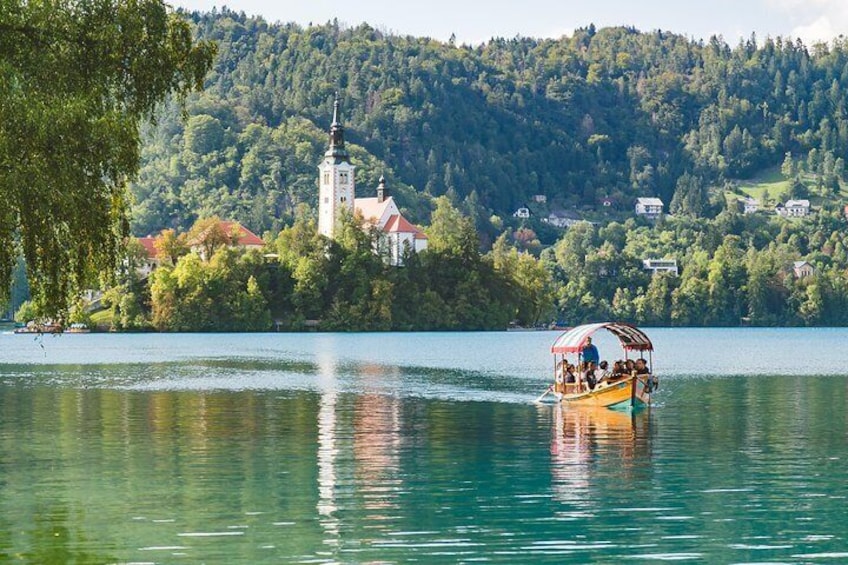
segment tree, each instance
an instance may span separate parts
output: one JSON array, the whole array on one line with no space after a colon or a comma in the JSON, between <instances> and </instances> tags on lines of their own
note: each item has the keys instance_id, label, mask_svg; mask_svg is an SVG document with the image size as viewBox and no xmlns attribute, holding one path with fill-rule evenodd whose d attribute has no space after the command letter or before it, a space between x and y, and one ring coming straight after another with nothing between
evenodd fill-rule
<instances>
[{"instance_id":1,"label":"tree","mask_svg":"<svg viewBox=\"0 0 848 565\"><path fill-rule=\"evenodd\" d=\"M185 234L177 234L174 229L164 229L154 241L154 247L158 255L169 262L172 266L176 264L177 260L188 252L188 247Z\"/></svg>"},{"instance_id":2,"label":"tree","mask_svg":"<svg viewBox=\"0 0 848 565\"><path fill-rule=\"evenodd\" d=\"M227 233L222 226L222 222L219 217L215 216L208 218L204 218L197 220L188 233L186 239L193 246L197 246L200 251L200 257L205 260L210 260L216 249L223 246L229 245L234 243L234 235Z\"/></svg>"},{"instance_id":3,"label":"tree","mask_svg":"<svg viewBox=\"0 0 848 565\"><path fill-rule=\"evenodd\" d=\"M781 174L787 179L794 179L797 173L796 165L791 152L786 152L784 160L781 166Z\"/></svg>"},{"instance_id":4,"label":"tree","mask_svg":"<svg viewBox=\"0 0 848 565\"><path fill-rule=\"evenodd\" d=\"M25 258L33 294L49 315L66 316L69 299L90 279L92 270L107 271L113 269L128 230L126 182L138 171L141 120L152 116L157 105L172 93L181 101L190 91L199 89L216 50L210 42L193 42L190 25L160 0L43 3L11 0L0 7L0 199L0 292L6 293L19 249Z\"/></svg>"}]
</instances>

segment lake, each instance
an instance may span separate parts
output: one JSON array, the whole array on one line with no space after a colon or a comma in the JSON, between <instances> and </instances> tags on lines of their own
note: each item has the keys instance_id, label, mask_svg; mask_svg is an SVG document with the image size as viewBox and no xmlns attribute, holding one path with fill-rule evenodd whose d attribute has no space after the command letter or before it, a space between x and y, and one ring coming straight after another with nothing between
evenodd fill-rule
<instances>
[{"instance_id":1,"label":"lake","mask_svg":"<svg viewBox=\"0 0 848 565\"><path fill-rule=\"evenodd\" d=\"M729 563L834 563L847 561L848 432L846 408L848 329L648 329L655 345L654 366L662 384L651 410L631 414L532 404L549 382L553 363L548 351L556 332L376 334L98 334L53 336L0 335L0 561L35 563L550 563L695 561ZM612 339L596 339L603 359L621 356Z\"/></svg>"}]
</instances>

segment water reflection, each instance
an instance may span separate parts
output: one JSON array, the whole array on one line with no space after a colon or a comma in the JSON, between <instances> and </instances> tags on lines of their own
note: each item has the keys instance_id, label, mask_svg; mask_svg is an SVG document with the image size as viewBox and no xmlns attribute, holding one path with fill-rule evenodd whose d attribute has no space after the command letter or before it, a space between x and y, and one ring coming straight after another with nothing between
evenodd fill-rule
<instances>
[{"instance_id":1,"label":"water reflection","mask_svg":"<svg viewBox=\"0 0 848 565\"><path fill-rule=\"evenodd\" d=\"M320 523L325 531L325 545L339 546L339 519L337 515L336 486L338 481L336 467L339 452L336 433L336 409L338 397L336 378L337 373L335 356L328 354L318 355L318 370L317 375L321 392L318 415L318 452L317 456L318 472L318 500L317 509Z\"/></svg>"},{"instance_id":2,"label":"water reflection","mask_svg":"<svg viewBox=\"0 0 848 565\"><path fill-rule=\"evenodd\" d=\"M599 407L577 407L564 404L553 408L552 436L550 445L552 478L554 495L557 500L580 506L591 500L587 491L599 480L608 475L604 464L608 464L610 459L617 460L616 480L630 479L636 460L641 467L650 456L651 410L632 412L617 411Z\"/></svg>"},{"instance_id":3,"label":"water reflection","mask_svg":"<svg viewBox=\"0 0 848 565\"><path fill-rule=\"evenodd\" d=\"M402 448L401 432L402 424L401 402L399 398L377 393L366 393L357 397L354 407L354 439L353 452L356 464L356 483L361 486L361 493L364 499L364 508L369 511L369 519L381 520L386 518L386 513L397 506L397 493L402 490L402 481L398 476L400 468L400 455ZM379 388L381 383L400 379L400 369L375 365L365 365L362 369L362 377L366 384L366 390Z\"/></svg>"}]
</instances>

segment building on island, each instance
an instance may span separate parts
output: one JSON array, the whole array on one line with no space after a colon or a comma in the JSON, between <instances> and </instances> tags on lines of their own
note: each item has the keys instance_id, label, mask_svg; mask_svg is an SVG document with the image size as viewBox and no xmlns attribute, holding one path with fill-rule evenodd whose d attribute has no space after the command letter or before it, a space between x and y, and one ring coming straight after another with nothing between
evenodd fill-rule
<instances>
[{"instance_id":1,"label":"building on island","mask_svg":"<svg viewBox=\"0 0 848 565\"><path fill-rule=\"evenodd\" d=\"M149 234L148 236L137 238L138 243L143 247L145 254L142 264L137 267L138 275L142 278L147 278L154 270L160 266L161 262L161 258L155 245L156 238Z\"/></svg>"},{"instance_id":2,"label":"building on island","mask_svg":"<svg viewBox=\"0 0 848 565\"><path fill-rule=\"evenodd\" d=\"M334 101L333 119L329 132L329 146L319 167L319 196L318 229L320 234L332 239L342 210L361 215L367 228L375 227L381 235L376 249L391 266L402 266L405 253L422 251L427 248L427 236L419 229L404 218L386 187L385 179L381 176L376 197L355 198L355 166L350 163L350 156L344 145L344 129L339 116L339 98Z\"/></svg>"},{"instance_id":3,"label":"building on island","mask_svg":"<svg viewBox=\"0 0 848 565\"><path fill-rule=\"evenodd\" d=\"M202 259L207 260L210 251L205 244L210 237L212 230L227 239L229 247L245 249L262 249L266 244L261 238L238 222L232 221L220 220L186 242L189 250L198 254ZM158 237L152 235L136 238L144 251L145 255L142 262L136 269L141 278L146 278L162 264L163 259L156 247L156 241Z\"/></svg>"},{"instance_id":4,"label":"building on island","mask_svg":"<svg viewBox=\"0 0 848 565\"><path fill-rule=\"evenodd\" d=\"M518 218L526 219L531 217L532 213L528 206L523 206L518 208L517 208L515 212L513 213L513 217Z\"/></svg>"},{"instance_id":5,"label":"building on island","mask_svg":"<svg viewBox=\"0 0 848 565\"><path fill-rule=\"evenodd\" d=\"M661 199L652 197L641 197L636 199L635 210L636 215L641 215L649 219L655 219L662 216L664 204Z\"/></svg>"},{"instance_id":6,"label":"building on island","mask_svg":"<svg viewBox=\"0 0 848 565\"><path fill-rule=\"evenodd\" d=\"M652 275L663 272L671 273L675 276L679 275L678 265L676 259L643 259L643 269L651 272Z\"/></svg>"},{"instance_id":7,"label":"building on island","mask_svg":"<svg viewBox=\"0 0 848 565\"><path fill-rule=\"evenodd\" d=\"M192 252L198 253L203 260L207 260L211 258L213 250L208 243L209 238L212 237L214 242L216 235L222 235L229 240L228 247L246 249L261 249L265 246L265 242L258 236L243 226L238 222L234 221L220 220L215 224L210 226L187 241L187 245ZM218 233L213 235L213 230Z\"/></svg>"}]
</instances>

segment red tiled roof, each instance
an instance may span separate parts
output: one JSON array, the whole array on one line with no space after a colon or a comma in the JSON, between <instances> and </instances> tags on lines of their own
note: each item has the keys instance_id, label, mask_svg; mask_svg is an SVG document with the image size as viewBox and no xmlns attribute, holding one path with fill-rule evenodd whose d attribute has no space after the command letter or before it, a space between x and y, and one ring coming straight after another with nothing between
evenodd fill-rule
<instances>
[{"instance_id":1,"label":"red tiled roof","mask_svg":"<svg viewBox=\"0 0 848 565\"><path fill-rule=\"evenodd\" d=\"M243 246L264 246L265 242L255 234L237 222L233 221L221 221L219 225L221 229L225 234L230 234L234 232L234 227L239 233L237 244Z\"/></svg>"},{"instance_id":2,"label":"red tiled roof","mask_svg":"<svg viewBox=\"0 0 848 565\"><path fill-rule=\"evenodd\" d=\"M402 215L397 214L389 217L389 218L382 230L387 233L410 233L414 234L415 239L427 239L427 236L422 231L405 219Z\"/></svg>"},{"instance_id":3,"label":"red tiled roof","mask_svg":"<svg viewBox=\"0 0 848 565\"><path fill-rule=\"evenodd\" d=\"M137 241L142 245L146 252L148 258L153 259L157 258L158 252L155 247L154 243L156 238L152 236L145 236L147 237L137 238Z\"/></svg>"},{"instance_id":4,"label":"red tiled roof","mask_svg":"<svg viewBox=\"0 0 848 565\"><path fill-rule=\"evenodd\" d=\"M238 238L235 244L240 246L249 247L253 246L258 247L264 246L264 241L255 234L237 222L233 221L227 221L221 220L218 225L219 229L228 237L236 230L238 234ZM210 228L201 233L188 242L190 246L197 245L198 242L203 240Z\"/></svg>"}]
</instances>

